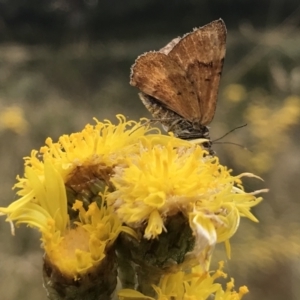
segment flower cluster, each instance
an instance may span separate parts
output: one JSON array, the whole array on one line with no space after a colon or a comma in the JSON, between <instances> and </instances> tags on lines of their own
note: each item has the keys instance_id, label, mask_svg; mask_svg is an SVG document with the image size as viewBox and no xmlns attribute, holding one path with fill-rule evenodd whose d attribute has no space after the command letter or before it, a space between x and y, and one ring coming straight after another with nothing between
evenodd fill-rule
<instances>
[{"instance_id":1,"label":"flower cluster","mask_svg":"<svg viewBox=\"0 0 300 300\"><path fill-rule=\"evenodd\" d=\"M219 264L219 268L214 274L205 273L198 267L193 268L192 272L188 274L181 271L173 274L167 274L161 279L158 286L153 285L156 294L156 298L148 297L137 291L128 289L124 289L119 292L119 300L134 299L162 300L181 299L208 299L213 295L215 300L237 300L242 299L243 296L249 292L246 286L240 287L239 292L234 291L234 280L232 279L228 282L225 291L220 283L215 283L215 280L219 278L226 278L227 274L222 271L224 266L222 261Z\"/></svg>"},{"instance_id":2,"label":"flower cluster","mask_svg":"<svg viewBox=\"0 0 300 300\"><path fill-rule=\"evenodd\" d=\"M232 171L221 165L217 157L210 156L201 146L170 136L163 135L143 120L139 122L129 121L119 114L119 125L114 125L108 121L100 122L96 120L96 125L87 125L81 132L62 136L56 144L49 137L40 151L32 151L31 156L25 158L25 175L19 178L15 187L20 198L9 206L0 208L0 213L7 216L8 222L25 223L40 230L45 254L44 278L55 281L49 287L51 296L54 289L66 289L67 284L77 289L76 281L81 280L82 294L69 289L64 292L82 295L94 284L98 295L110 296L116 287L117 268L124 288L138 287L136 293L143 293L150 297L157 293L156 299L186 299L187 295L196 299L206 299L213 293L217 299L240 299L243 292L235 293L231 282L225 291L213 281L221 275L209 275L209 262L216 243L225 241L229 255L229 240L237 230L241 217L246 217L253 221L258 221L249 210L263 199L255 195L261 191L248 193L243 190L241 177L254 175L247 173L236 176L231 175ZM120 299L126 299L126 290L120 293ZM202 269L192 272L185 272L197 266ZM100 282L101 275L108 279Z\"/></svg>"}]
</instances>

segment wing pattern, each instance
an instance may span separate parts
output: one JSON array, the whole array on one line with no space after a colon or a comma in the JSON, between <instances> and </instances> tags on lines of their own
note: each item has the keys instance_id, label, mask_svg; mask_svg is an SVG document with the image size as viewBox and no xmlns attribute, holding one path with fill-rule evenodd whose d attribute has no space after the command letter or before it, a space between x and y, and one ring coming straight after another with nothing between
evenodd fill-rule
<instances>
[{"instance_id":1,"label":"wing pattern","mask_svg":"<svg viewBox=\"0 0 300 300\"><path fill-rule=\"evenodd\" d=\"M139 57L138 58L132 68L132 72L130 84L139 88L144 93L153 97L159 101L162 106L175 112L181 116L191 121L200 118L200 110L196 92L193 86L186 76L185 71L173 60L163 53L157 52L149 52Z\"/></svg>"},{"instance_id":2,"label":"wing pattern","mask_svg":"<svg viewBox=\"0 0 300 300\"><path fill-rule=\"evenodd\" d=\"M208 125L213 119L215 112L220 78L223 66L226 49L226 27L223 20L219 19L197 29L181 38L177 38L173 40L158 52L149 52L138 57L132 68L130 84L137 87L143 92L155 98L160 102L162 106L175 112L184 118L192 122L198 121L201 125Z\"/></svg>"}]
</instances>

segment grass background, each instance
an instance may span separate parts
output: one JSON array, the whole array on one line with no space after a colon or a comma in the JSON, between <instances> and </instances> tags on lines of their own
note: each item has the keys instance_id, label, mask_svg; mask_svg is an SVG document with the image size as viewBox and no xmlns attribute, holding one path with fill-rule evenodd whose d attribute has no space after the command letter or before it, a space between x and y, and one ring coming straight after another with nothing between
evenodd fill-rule
<instances>
[{"instance_id":1,"label":"grass background","mask_svg":"<svg viewBox=\"0 0 300 300\"><path fill-rule=\"evenodd\" d=\"M249 191L268 187L271 191L264 196L264 201L253 211L261 223L255 224L243 219L237 233L232 240L232 259L228 260L222 245L217 247L215 260L225 259L227 273L235 279L236 286L247 285L251 291L244 299L300 300L300 274L299 262L300 244L300 189L300 126L300 36L299 31L300 9L297 1L163 1L21 1L15 1L1 2L0 45L0 182L1 191L0 205L4 207L17 198L12 188L17 174L23 175L23 157L29 155L32 149L40 149L47 137L57 140L60 135L79 131L88 123L93 123L92 118L116 120L115 115L121 113L131 119L150 116L138 98L136 89L129 85L130 67L137 56L147 51L159 49L173 38L220 17L224 19L228 27L227 53L220 87L217 111L211 126L211 136L214 140L237 126L247 123L247 127L237 130L222 141L237 143L243 147L224 144L214 145L221 162L233 169L233 173L252 172L264 178L264 183L253 179L245 181L245 188ZM0 283L1 299L7 300L24 299L46 299L41 276L42 253L38 233L24 225L17 229L15 238L10 235L10 228L3 218L0 224Z\"/></svg>"}]
</instances>

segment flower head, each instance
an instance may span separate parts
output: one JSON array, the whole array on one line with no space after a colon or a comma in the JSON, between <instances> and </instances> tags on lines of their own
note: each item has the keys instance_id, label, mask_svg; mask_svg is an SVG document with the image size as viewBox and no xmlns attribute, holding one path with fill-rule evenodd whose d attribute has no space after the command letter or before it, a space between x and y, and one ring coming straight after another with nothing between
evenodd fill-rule
<instances>
[{"instance_id":1,"label":"flower head","mask_svg":"<svg viewBox=\"0 0 300 300\"><path fill-rule=\"evenodd\" d=\"M218 242L227 241L237 230L241 216L245 216L254 221L258 221L249 210L263 199L256 198L254 194L245 192L241 185L241 177L252 174L243 174L239 176L232 176L230 170L220 164L217 157L207 156L207 152L197 145L183 145L175 148L171 141L165 145L144 145L138 155L129 157L125 168L119 167L115 169L115 173L111 179L115 189L107 198L109 203L113 206L122 222L134 228L145 228L143 234L146 239L156 238L166 229L165 225L167 220L181 214L186 217L195 236L195 252L200 253L204 250L209 251Z\"/></svg>"},{"instance_id":2,"label":"flower head","mask_svg":"<svg viewBox=\"0 0 300 300\"><path fill-rule=\"evenodd\" d=\"M61 176L55 169L50 161L46 161L44 168L45 171L44 182L40 180L33 170L27 167L26 172L29 183L32 188L31 196L34 195L35 204L30 197L30 195L24 197L10 205L8 208L1 208L1 212L7 214L9 221L16 221L16 224L25 223L32 227L38 228L42 235L43 247L45 249L47 260L57 267L64 276L77 277L91 267L95 266L101 262L106 255L107 247L109 247L123 229L117 217L112 213L110 209L103 206L99 208L95 203L91 203L87 211L82 207L82 202L76 201L73 208L79 211L79 221L75 222L71 225L67 209L67 200L65 187Z\"/></svg>"},{"instance_id":3,"label":"flower head","mask_svg":"<svg viewBox=\"0 0 300 300\"><path fill-rule=\"evenodd\" d=\"M88 124L81 132L74 133L70 135L64 135L60 137L58 142L54 143L51 138L47 138L45 146L41 147L40 151L33 150L30 157L24 157L25 165L33 169L39 177L43 180L44 174L44 162L46 159L51 161L56 170L60 173L65 183L75 189L77 185L83 185L83 182L89 182L110 172L113 166L123 164L126 157L135 151L137 141L147 133L156 130L147 126L142 126L142 122L127 121L122 115L118 115L119 124L115 125L107 120L103 122L96 121L96 125L93 126ZM19 182L14 187L20 189L17 195L25 195L29 193L31 188L26 177L18 177Z\"/></svg>"},{"instance_id":4,"label":"flower head","mask_svg":"<svg viewBox=\"0 0 300 300\"><path fill-rule=\"evenodd\" d=\"M215 282L215 280L221 277L226 278L227 274L222 271L223 267L223 263L221 262L217 271L211 275L210 273L201 271L199 268L195 268L191 273L187 274L183 272L178 272L174 274L170 274L163 276L158 285L153 287L156 293L156 297L148 297L134 290L126 289L119 291L118 295L120 300L134 299L165 300L172 300L170 299L183 300L210 299L213 294L215 300L240 300L248 291L247 287L241 287L238 292L234 291L234 282L232 278L228 283L225 290L223 289L221 284Z\"/></svg>"},{"instance_id":5,"label":"flower head","mask_svg":"<svg viewBox=\"0 0 300 300\"><path fill-rule=\"evenodd\" d=\"M20 135L22 135L26 134L28 128L28 124L25 118L24 117L24 113L21 107L16 106L13 106L9 107L1 108L0 119L0 130L3 130L8 129Z\"/></svg>"}]
</instances>

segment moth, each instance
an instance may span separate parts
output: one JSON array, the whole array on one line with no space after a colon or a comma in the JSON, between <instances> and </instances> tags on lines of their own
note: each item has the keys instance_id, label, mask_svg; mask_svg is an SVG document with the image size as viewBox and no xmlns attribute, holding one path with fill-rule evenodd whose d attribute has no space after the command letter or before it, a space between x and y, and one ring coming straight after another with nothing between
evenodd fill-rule
<instances>
[{"instance_id":1,"label":"moth","mask_svg":"<svg viewBox=\"0 0 300 300\"><path fill-rule=\"evenodd\" d=\"M191 139L204 138L209 141L203 144L206 149L212 154L214 153L211 147L211 142L207 125L211 122L214 116L216 108L218 91L226 50L226 38L227 32L225 24L223 20L219 19L199 28L194 29L194 31L185 35L181 38L175 38L163 48L158 51L154 51L148 52L138 57L131 69L130 84L138 88L141 92L139 96L142 102L153 116L155 120L159 120L167 132L173 132L175 136L184 139Z\"/></svg>"}]
</instances>

